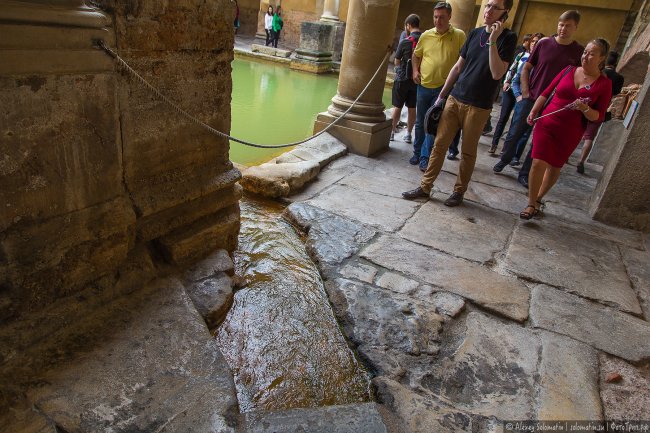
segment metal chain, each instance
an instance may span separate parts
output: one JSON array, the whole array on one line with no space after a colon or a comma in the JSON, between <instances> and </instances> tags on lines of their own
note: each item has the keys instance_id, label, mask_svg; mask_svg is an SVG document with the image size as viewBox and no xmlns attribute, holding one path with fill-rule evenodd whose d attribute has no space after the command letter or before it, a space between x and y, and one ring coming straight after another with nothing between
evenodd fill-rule
<instances>
[{"instance_id":1,"label":"metal chain","mask_svg":"<svg viewBox=\"0 0 650 433\"><path fill-rule=\"evenodd\" d=\"M274 145L266 145L258 144L239 139L217 130L193 116L168 98L147 81L132 68L115 52L106 45L103 40L99 40L97 45L108 53L112 57L116 60L117 64L125 70L139 81L161 100L165 102L181 115L203 128L216 135L241 144L253 147L270 149L290 147L304 143L317 137L326 132L341 120L346 115L350 112L367 90L385 65L391 53L389 49L379 66L367 84L347 110L321 131L303 140L286 144Z\"/></svg>"}]
</instances>

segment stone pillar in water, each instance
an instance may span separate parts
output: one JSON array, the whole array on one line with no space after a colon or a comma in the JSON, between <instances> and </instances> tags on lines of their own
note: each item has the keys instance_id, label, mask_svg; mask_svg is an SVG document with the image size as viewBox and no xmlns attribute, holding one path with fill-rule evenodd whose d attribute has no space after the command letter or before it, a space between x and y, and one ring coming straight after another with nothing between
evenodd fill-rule
<instances>
[{"instance_id":1,"label":"stone pillar in water","mask_svg":"<svg viewBox=\"0 0 650 433\"><path fill-rule=\"evenodd\" d=\"M392 48L393 32L398 12L399 0L352 0L349 6L338 89L327 112L320 113L315 121L314 132L322 130L349 108L367 84L384 57ZM385 62L379 73L359 102L330 132L334 136L346 144L351 152L368 156L388 148L391 129L391 121L385 117L382 99L387 71Z\"/></svg>"},{"instance_id":2,"label":"stone pillar in water","mask_svg":"<svg viewBox=\"0 0 650 433\"><path fill-rule=\"evenodd\" d=\"M325 0L324 2L323 13L320 19L322 21L340 22L338 15L339 9L339 0Z\"/></svg>"},{"instance_id":3,"label":"stone pillar in water","mask_svg":"<svg viewBox=\"0 0 650 433\"><path fill-rule=\"evenodd\" d=\"M338 15L339 12L340 0L324 0L323 13L320 18L320 21L325 24L332 26L332 45L330 50L332 53L332 59L336 62L340 62L342 57L343 43L346 24L341 21Z\"/></svg>"},{"instance_id":4,"label":"stone pillar in water","mask_svg":"<svg viewBox=\"0 0 650 433\"><path fill-rule=\"evenodd\" d=\"M331 71L332 67L332 38L335 27L329 24L321 22L303 22L301 25L300 46L296 51L296 56L291 62L291 68L313 73L325 73Z\"/></svg>"}]
</instances>

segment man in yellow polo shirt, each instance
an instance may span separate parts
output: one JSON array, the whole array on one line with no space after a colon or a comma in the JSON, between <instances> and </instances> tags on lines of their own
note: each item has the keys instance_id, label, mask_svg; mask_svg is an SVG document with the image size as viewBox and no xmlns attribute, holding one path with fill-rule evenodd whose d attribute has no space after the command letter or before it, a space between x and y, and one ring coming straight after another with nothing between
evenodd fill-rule
<instances>
[{"instance_id":1,"label":"man in yellow polo shirt","mask_svg":"<svg viewBox=\"0 0 650 433\"><path fill-rule=\"evenodd\" d=\"M450 4L445 2L437 2L434 7L433 13L434 27L422 34L412 57L413 73L413 79L417 86L416 118L415 129L414 153L409 162L413 165L419 164L422 170L426 169L433 142L433 137L424 133L424 117L426 112L436 101L450 71L456 62L466 38L462 30L454 28L450 23L452 8Z\"/></svg>"}]
</instances>

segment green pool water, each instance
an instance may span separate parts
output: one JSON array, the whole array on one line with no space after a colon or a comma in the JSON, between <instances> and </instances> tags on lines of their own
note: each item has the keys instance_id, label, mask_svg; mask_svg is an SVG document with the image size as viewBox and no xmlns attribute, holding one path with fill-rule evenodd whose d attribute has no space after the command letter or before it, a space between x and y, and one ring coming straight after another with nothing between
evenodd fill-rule
<instances>
[{"instance_id":1,"label":"green pool water","mask_svg":"<svg viewBox=\"0 0 650 433\"><path fill-rule=\"evenodd\" d=\"M231 108L232 112L231 135L249 141L262 144L277 144L301 140L311 135L316 116L319 112L326 111L337 89L338 76L334 74L328 75L316 75L292 70L285 66L239 59L235 59L232 64L232 73L233 87ZM262 163L291 149L258 149L230 142L230 160L248 166ZM391 104L390 89L385 89L382 101L388 108Z\"/></svg>"}]
</instances>

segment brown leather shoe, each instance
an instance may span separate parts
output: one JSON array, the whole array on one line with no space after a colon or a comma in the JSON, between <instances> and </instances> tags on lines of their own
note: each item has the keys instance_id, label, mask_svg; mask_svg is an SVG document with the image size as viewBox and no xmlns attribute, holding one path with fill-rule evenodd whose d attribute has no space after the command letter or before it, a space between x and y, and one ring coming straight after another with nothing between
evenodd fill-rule
<instances>
[{"instance_id":1,"label":"brown leather shoe","mask_svg":"<svg viewBox=\"0 0 650 433\"><path fill-rule=\"evenodd\" d=\"M453 192L447 200L445 200L444 204L449 207L454 207L460 205L463 201L463 193Z\"/></svg>"},{"instance_id":2,"label":"brown leather shoe","mask_svg":"<svg viewBox=\"0 0 650 433\"><path fill-rule=\"evenodd\" d=\"M427 200L430 196L430 193L425 192L421 187L416 187L418 188L408 191L402 193L402 196L404 199L411 200L419 198L427 198Z\"/></svg>"}]
</instances>

